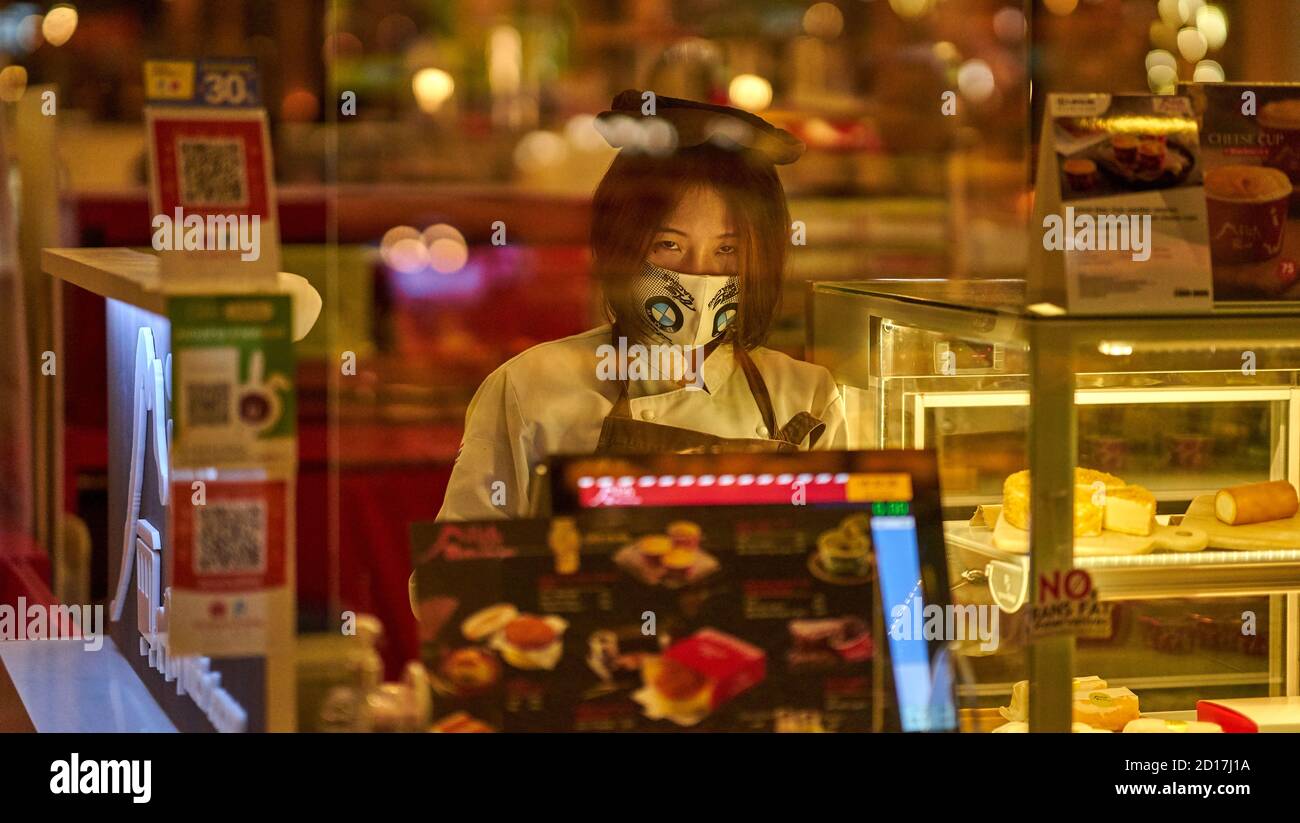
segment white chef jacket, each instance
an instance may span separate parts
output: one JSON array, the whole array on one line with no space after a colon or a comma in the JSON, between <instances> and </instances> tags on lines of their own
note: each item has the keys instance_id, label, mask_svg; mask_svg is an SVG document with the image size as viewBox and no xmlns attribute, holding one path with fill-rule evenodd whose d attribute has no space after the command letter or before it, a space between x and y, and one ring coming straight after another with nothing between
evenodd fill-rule
<instances>
[{"instance_id":1,"label":"white chef jacket","mask_svg":"<svg viewBox=\"0 0 1300 823\"><path fill-rule=\"evenodd\" d=\"M532 468L552 454L594 454L603 424L619 394L620 382L598 377L599 347L612 342L609 324L579 334L534 346L503 364L485 379L468 406L464 435L437 521L475 520L526 516ZM706 391L653 381L628 381L632 418L697 431L725 438L766 438L770 435L730 345L719 345L700 367ZM831 374L824 368L760 346L749 353L767 385L778 427L802 411L809 411L827 426L814 447L829 450L847 448L843 403ZM504 492L504 505L493 504L494 489Z\"/></svg>"}]
</instances>

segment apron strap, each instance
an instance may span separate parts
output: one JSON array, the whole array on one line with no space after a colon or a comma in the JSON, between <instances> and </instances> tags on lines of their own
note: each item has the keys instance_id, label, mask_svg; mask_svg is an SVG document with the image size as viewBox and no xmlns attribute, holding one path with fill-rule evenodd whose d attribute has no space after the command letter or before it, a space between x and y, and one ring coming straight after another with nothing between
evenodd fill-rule
<instances>
[{"instance_id":1,"label":"apron strap","mask_svg":"<svg viewBox=\"0 0 1300 823\"><path fill-rule=\"evenodd\" d=\"M733 344L734 355L741 366L746 378L749 388L759 410L770 439L779 439L779 433L775 420L775 415L770 396L765 382L761 374L743 347Z\"/></svg>"}]
</instances>

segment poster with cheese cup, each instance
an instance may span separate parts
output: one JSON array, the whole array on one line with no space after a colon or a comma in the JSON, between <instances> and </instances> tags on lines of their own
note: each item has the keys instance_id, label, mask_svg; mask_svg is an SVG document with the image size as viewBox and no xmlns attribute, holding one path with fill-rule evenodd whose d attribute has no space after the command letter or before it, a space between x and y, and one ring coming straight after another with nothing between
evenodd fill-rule
<instances>
[{"instance_id":1,"label":"poster with cheese cup","mask_svg":"<svg viewBox=\"0 0 1300 823\"><path fill-rule=\"evenodd\" d=\"M1078 314L1157 314L1207 310L1212 304L1209 252L1196 125L1188 98L1150 95L1050 94L1040 144L1032 244L1035 263L1030 270L1030 303L1050 302Z\"/></svg>"},{"instance_id":2,"label":"poster with cheese cup","mask_svg":"<svg viewBox=\"0 0 1300 823\"><path fill-rule=\"evenodd\" d=\"M1205 186L1216 300L1300 300L1300 84L1185 84L1182 89L1190 98L1200 123Z\"/></svg>"}]
</instances>

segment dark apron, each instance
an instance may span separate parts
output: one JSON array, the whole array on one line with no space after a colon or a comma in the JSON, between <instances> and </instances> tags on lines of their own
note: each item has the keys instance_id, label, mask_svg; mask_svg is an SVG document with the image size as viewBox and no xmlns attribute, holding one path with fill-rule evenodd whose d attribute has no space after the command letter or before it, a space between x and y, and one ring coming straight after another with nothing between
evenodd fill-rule
<instances>
[{"instance_id":1,"label":"dark apron","mask_svg":"<svg viewBox=\"0 0 1300 823\"><path fill-rule=\"evenodd\" d=\"M823 433L825 424L807 411L801 411L778 430L769 393L763 377L745 350L736 345L734 355L740 365L769 435L767 439L747 438L726 438L693 430L634 419L631 412L627 380L621 381L620 392L612 410L603 422L596 453L622 453L626 454L797 451L806 438L811 449Z\"/></svg>"}]
</instances>

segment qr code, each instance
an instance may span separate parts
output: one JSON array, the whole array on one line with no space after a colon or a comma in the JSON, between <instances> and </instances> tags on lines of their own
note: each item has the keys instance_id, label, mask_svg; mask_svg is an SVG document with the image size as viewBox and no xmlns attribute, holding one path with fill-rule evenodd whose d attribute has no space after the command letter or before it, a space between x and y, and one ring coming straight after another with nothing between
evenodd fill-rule
<instances>
[{"instance_id":1,"label":"qr code","mask_svg":"<svg viewBox=\"0 0 1300 823\"><path fill-rule=\"evenodd\" d=\"M231 387L229 383L201 383L192 382L186 384L186 419L189 426L221 426L228 425L230 421L230 399Z\"/></svg>"},{"instance_id":2,"label":"qr code","mask_svg":"<svg viewBox=\"0 0 1300 823\"><path fill-rule=\"evenodd\" d=\"M247 203L243 143L235 139L205 138L201 140L177 140L177 151L180 198L183 204L193 206L239 206Z\"/></svg>"},{"instance_id":3,"label":"qr code","mask_svg":"<svg viewBox=\"0 0 1300 823\"><path fill-rule=\"evenodd\" d=\"M199 574L238 574L264 571L266 567L267 531L267 510L264 502L257 500L213 502L195 508L194 551L194 571Z\"/></svg>"}]
</instances>

